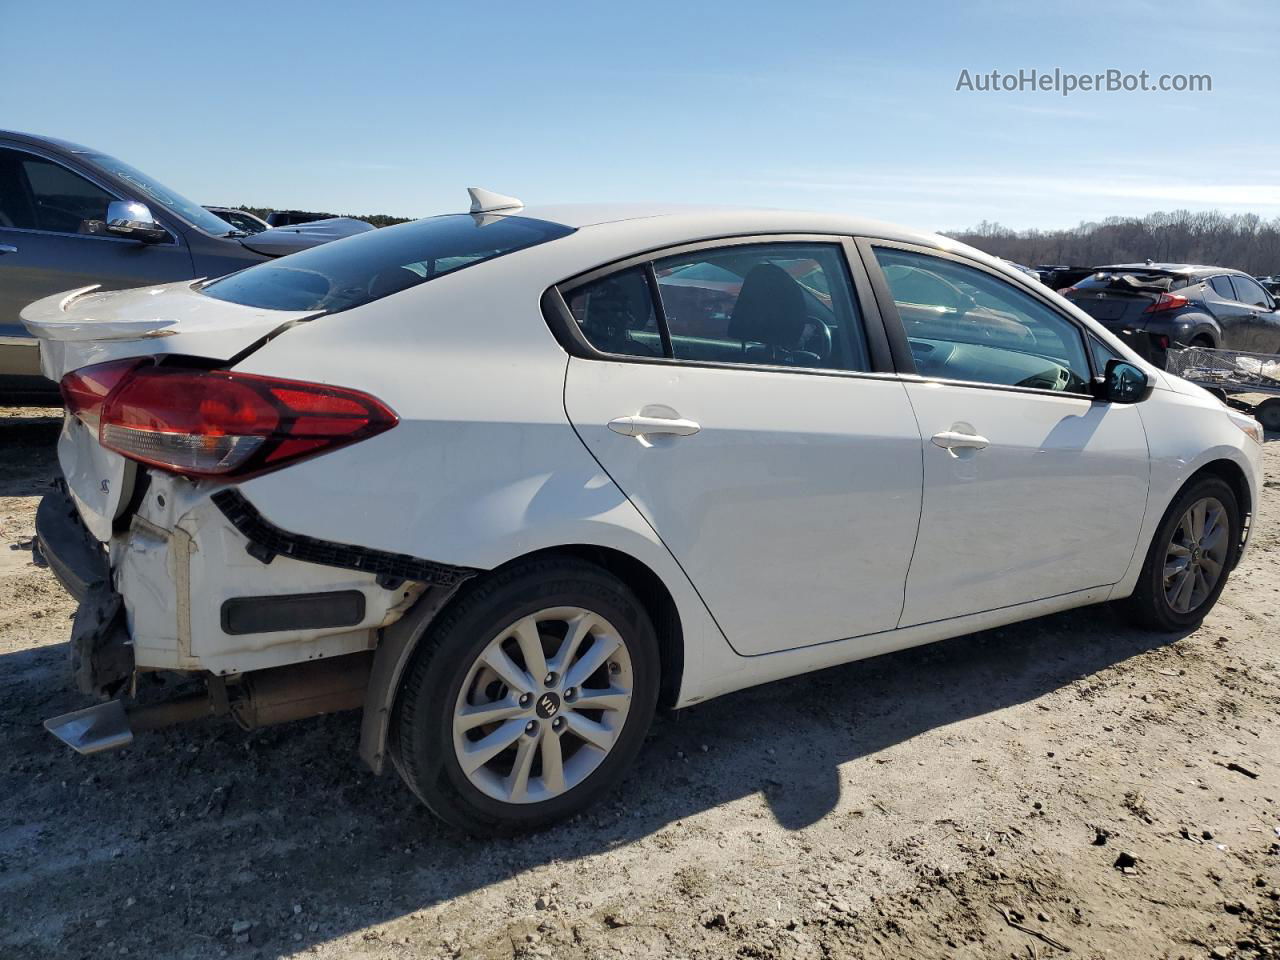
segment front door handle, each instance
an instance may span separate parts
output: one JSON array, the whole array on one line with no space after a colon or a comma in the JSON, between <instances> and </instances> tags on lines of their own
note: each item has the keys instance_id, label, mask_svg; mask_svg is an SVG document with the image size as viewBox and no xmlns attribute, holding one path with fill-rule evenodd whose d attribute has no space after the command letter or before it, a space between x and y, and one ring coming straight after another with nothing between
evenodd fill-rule
<instances>
[{"instance_id":1,"label":"front door handle","mask_svg":"<svg viewBox=\"0 0 1280 960\"><path fill-rule=\"evenodd\" d=\"M945 431L934 435L931 439L934 444L942 448L950 450L961 449L969 449L980 450L986 448L989 444L988 439L979 435L963 433L952 431Z\"/></svg>"},{"instance_id":2,"label":"front door handle","mask_svg":"<svg viewBox=\"0 0 1280 960\"><path fill-rule=\"evenodd\" d=\"M18 247L14 245L6 243L0 243L0 255L16 253L18 252Z\"/></svg>"},{"instance_id":3,"label":"front door handle","mask_svg":"<svg viewBox=\"0 0 1280 960\"><path fill-rule=\"evenodd\" d=\"M689 436L698 433L701 425L693 420L636 415L617 418L609 421L608 427L615 432L625 436L636 437L658 434L681 436Z\"/></svg>"}]
</instances>

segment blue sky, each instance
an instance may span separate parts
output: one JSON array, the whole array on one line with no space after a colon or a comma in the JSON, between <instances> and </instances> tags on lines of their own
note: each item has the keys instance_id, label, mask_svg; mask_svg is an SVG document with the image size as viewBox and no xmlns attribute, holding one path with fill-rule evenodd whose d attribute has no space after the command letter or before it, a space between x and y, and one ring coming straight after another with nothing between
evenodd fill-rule
<instances>
[{"instance_id":1,"label":"blue sky","mask_svg":"<svg viewBox=\"0 0 1280 960\"><path fill-rule=\"evenodd\" d=\"M1280 5L1266 2L1045 4L1017 3L832 2L468 3L181 3L0 0L5 81L0 87L0 126L64 137L113 153L197 201L422 216L464 208L464 186L480 185L533 202L623 200L742 204L852 212L931 229L964 227L988 218L1016 227L1072 225L1082 219L1182 208L1280 215L1280 162L1275 121L1280 57ZM957 93L959 74L1056 68L1081 74L1107 70L1211 74L1212 93Z\"/></svg>"}]
</instances>

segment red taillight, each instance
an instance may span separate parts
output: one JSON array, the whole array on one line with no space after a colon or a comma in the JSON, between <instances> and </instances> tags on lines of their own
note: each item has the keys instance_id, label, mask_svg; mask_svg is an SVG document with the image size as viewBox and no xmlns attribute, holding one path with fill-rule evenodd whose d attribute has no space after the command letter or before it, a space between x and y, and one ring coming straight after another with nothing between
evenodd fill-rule
<instances>
[{"instance_id":1,"label":"red taillight","mask_svg":"<svg viewBox=\"0 0 1280 960\"><path fill-rule=\"evenodd\" d=\"M1165 292L1161 292L1157 300L1148 306L1143 312L1148 314L1167 311L1180 308L1186 306L1189 302L1186 297Z\"/></svg>"},{"instance_id":2,"label":"red taillight","mask_svg":"<svg viewBox=\"0 0 1280 960\"><path fill-rule=\"evenodd\" d=\"M263 472L384 432L399 422L396 414L375 398L361 392L338 387L227 371L138 365L137 360L85 368L64 376L62 387L70 411L99 432L100 444L132 459L181 474L196 477L242 477Z\"/></svg>"},{"instance_id":3,"label":"red taillight","mask_svg":"<svg viewBox=\"0 0 1280 960\"><path fill-rule=\"evenodd\" d=\"M140 361L132 359L87 367L68 373L62 378L59 387L67 410L97 433L102 407L108 395Z\"/></svg>"},{"instance_id":4,"label":"red taillight","mask_svg":"<svg viewBox=\"0 0 1280 960\"><path fill-rule=\"evenodd\" d=\"M1057 292L1060 295L1065 296L1072 293L1076 292L1077 287L1073 286L1069 286L1067 287L1058 289Z\"/></svg>"}]
</instances>

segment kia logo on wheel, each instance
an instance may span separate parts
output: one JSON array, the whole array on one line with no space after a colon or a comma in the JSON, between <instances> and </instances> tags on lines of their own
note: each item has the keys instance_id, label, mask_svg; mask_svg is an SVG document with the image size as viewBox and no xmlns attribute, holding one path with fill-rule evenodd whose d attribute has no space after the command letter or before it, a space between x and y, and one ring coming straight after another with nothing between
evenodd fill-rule
<instances>
[{"instance_id":1,"label":"kia logo on wheel","mask_svg":"<svg viewBox=\"0 0 1280 960\"><path fill-rule=\"evenodd\" d=\"M549 719L557 713L560 705L560 698L555 694L550 692L546 692L538 699L535 710L538 716L543 719Z\"/></svg>"}]
</instances>

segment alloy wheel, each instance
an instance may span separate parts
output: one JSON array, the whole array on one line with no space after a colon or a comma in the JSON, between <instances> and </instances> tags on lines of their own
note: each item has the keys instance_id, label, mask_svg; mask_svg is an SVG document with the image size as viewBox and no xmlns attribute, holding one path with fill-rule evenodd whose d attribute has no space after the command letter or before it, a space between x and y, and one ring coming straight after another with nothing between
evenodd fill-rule
<instances>
[{"instance_id":1,"label":"alloy wheel","mask_svg":"<svg viewBox=\"0 0 1280 960\"><path fill-rule=\"evenodd\" d=\"M476 788L493 799L514 804L535 803L557 797L581 783L604 761L623 729L631 703L634 678L630 653L620 633L606 619L581 607L554 607L521 618L490 640L468 671L455 704L453 722L454 753L463 773Z\"/></svg>"},{"instance_id":2,"label":"alloy wheel","mask_svg":"<svg viewBox=\"0 0 1280 960\"><path fill-rule=\"evenodd\" d=\"M1168 605L1177 613L1186 614L1198 608L1212 593L1224 573L1230 546L1228 516L1222 503L1214 497L1206 497L1195 502L1185 511L1174 530L1166 551L1164 570L1164 588Z\"/></svg>"}]
</instances>

